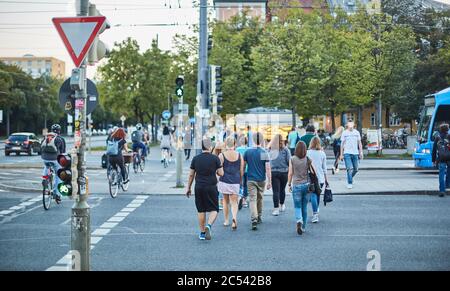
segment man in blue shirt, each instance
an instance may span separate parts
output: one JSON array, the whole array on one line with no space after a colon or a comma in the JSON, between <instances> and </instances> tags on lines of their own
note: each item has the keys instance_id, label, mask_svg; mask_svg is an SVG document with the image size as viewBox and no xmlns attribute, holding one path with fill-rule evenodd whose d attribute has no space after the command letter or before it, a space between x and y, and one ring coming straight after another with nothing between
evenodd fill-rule
<instances>
[{"instance_id":1,"label":"man in blue shirt","mask_svg":"<svg viewBox=\"0 0 450 291\"><path fill-rule=\"evenodd\" d=\"M252 223L252 230L257 230L257 224L262 222L263 195L266 184L266 176L268 181L267 186L267 190L271 189L271 175L270 160L267 152L262 147L264 140L263 135L259 132L253 133L253 140L255 147L247 150L244 155L244 163L248 168L247 173L248 179L247 184L250 202L251 217Z\"/></svg>"}]
</instances>

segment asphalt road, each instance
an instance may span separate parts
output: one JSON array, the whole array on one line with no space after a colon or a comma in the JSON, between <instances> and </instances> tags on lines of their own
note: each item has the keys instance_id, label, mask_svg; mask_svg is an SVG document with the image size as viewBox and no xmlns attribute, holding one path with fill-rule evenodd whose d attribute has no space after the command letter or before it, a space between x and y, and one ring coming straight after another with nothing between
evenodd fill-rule
<instances>
[{"instance_id":1,"label":"asphalt road","mask_svg":"<svg viewBox=\"0 0 450 291\"><path fill-rule=\"evenodd\" d=\"M265 197L263 223L257 232L250 230L249 209L243 209L238 216L238 230L234 232L222 226L222 213L213 228L213 239L209 241L199 241L194 200L179 196L149 196L126 193L113 200L107 195L95 194L90 196L89 203L92 207L91 228L94 247L91 252L91 270L301 270L366 270L368 262L367 253L375 249L380 254L381 270L450 270L450 199L431 196L337 196L332 204L326 207L321 206L320 223L307 225L307 233L299 237L295 231L291 197L287 202L287 212L278 217L270 216L271 200ZM44 210L38 196L18 193L0 193L0 211L34 198L35 202L28 206L3 215L0 220L0 270L39 270L54 269L70 248L70 208L73 202L65 200L62 205L52 207L48 212ZM131 211L124 219L120 217L127 211Z\"/></svg>"}]
</instances>

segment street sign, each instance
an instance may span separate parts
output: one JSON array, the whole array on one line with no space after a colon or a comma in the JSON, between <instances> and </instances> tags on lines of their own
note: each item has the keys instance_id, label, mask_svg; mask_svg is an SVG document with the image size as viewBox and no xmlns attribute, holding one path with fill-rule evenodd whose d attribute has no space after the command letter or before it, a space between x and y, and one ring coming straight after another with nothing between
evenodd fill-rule
<instances>
[{"instance_id":1,"label":"street sign","mask_svg":"<svg viewBox=\"0 0 450 291\"><path fill-rule=\"evenodd\" d=\"M121 121L124 122L125 122L126 118L123 114L120 118Z\"/></svg>"},{"instance_id":2,"label":"street sign","mask_svg":"<svg viewBox=\"0 0 450 291\"><path fill-rule=\"evenodd\" d=\"M60 106L67 114L74 115L75 101L75 91L71 89L70 82L70 77L61 85L59 92L59 102ZM86 114L92 113L98 103L98 92L96 87L94 83L89 79L87 79L87 109Z\"/></svg>"},{"instance_id":3,"label":"street sign","mask_svg":"<svg viewBox=\"0 0 450 291\"><path fill-rule=\"evenodd\" d=\"M97 16L93 17L69 17L53 18L52 20L58 32L76 67L79 67L84 59L106 19L104 16Z\"/></svg>"},{"instance_id":4,"label":"street sign","mask_svg":"<svg viewBox=\"0 0 450 291\"><path fill-rule=\"evenodd\" d=\"M168 110L166 110L162 112L162 115L163 119L167 120L170 119L171 115L171 112Z\"/></svg>"},{"instance_id":5,"label":"street sign","mask_svg":"<svg viewBox=\"0 0 450 291\"><path fill-rule=\"evenodd\" d=\"M182 104L182 109L181 114L185 116L188 115L189 111L189 105L187 104ZM179 110L179 104L175 104L174 103L173 108L174 115L178 114Z\"/></svg>"},{"instance_id":6,"label":"street sign","mask_svg":"<svg viewBox=\"0 0 450 291\"><path fill-rule=\"evenodd\" d=\"M180 87L176 89L175 92L176 96L178 97L182 97L184 95L184 91L183 88Z\"/></svg>"}]
</instances>

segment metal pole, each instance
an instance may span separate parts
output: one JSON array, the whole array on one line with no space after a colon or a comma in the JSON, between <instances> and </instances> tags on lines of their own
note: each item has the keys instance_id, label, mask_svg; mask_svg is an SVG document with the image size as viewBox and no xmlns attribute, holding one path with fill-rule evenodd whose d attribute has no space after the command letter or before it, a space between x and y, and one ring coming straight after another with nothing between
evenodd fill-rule
<instances>
[{"instance_id":1,"label":"metal pole","mask_svg":"<svg viewBox=\"0 0 450 291\"><path fill-rule=\"evenodd\" d=\"M208 0L200 0L199 38L199 53L198 72L197 95L197 110L198 114L196 117L196 152L197 154L201 152L201 141L202 137L206 132L206 127L205 125L206 119L203 114L203 109L208 109L207 102L208 97L207 92L207 62L208 64L207 55L208 38L207 5Z\"/></svg>"},{"instance_id":2,"label":"metal pole","mask_svg":"<svg viewBox=\"0 0 450 291\"><path fill-rule=\"evenodd\" d=\"M78 195L72 208L71 239L71 250L79 253L79 271L90 271L90 207L87 202L86 183L86 179L85 175L86 171L85 155L86 137L86 102L87 96L86 87L86 61L83 62L80 68L84 83L83 90L79 90L75 92L76 103L75 114L75 120L79 120L79 127L75 129L75 146L78 151L78 162L77 166L78 174ZM77 16L87 16L88 12L89 0L80 0L80 9Z\"/></svg>"},{"instance_id":3,"label":"metal pole","mask_svg":"<svg viewBox=\"0 0 450 291\"><path fill-rule=\"evenodd\" d=\"M183 126L182 119L183 101L183 97L182 95L179 99L178 107L177 138L177 143L176 164L177 165L176 172L176 187L184 187L184 185L182 181L182 169L183 163L182 154L183 150L182 141L182 136L181 132Z\"/></svg>"}]
</instances>

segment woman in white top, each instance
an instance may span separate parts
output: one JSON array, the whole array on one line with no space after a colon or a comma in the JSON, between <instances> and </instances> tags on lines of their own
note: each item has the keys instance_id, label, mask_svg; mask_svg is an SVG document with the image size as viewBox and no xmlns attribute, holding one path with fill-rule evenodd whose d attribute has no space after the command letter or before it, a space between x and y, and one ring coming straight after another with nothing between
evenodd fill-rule
<instances>
[{"instance_id":1,"label":"woman in white top","mask_svg":"<svg viewBox=\"0 0 450 291\"><path fill-rule=\"evenodd\" d=\"M319 183L322 189L324 185L328 183L326 173L327 170L326 165L326 153L322 150L320 138L316 136L311 140L309 148L307 152L307 157L311 160L314 167L315 168ZM311 203L313 211L313 215L312 220L313 223L317 223L319 220L318 214L319 210L320 196L312 192L310 196L311 198Z\"/></svg>"}]
</instances>

